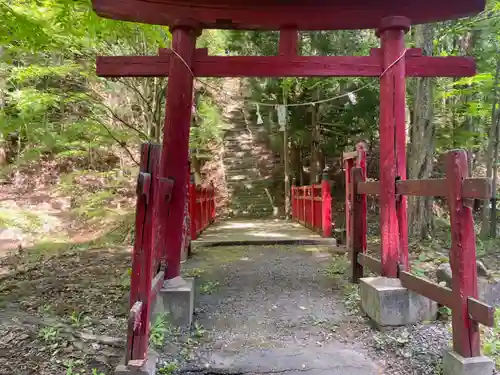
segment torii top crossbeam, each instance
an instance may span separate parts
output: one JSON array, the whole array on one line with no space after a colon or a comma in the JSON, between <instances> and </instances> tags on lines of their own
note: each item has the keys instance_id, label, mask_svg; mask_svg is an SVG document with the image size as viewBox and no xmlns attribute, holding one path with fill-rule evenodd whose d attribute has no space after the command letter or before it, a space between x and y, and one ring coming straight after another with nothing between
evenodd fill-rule
<instances>
[{"instance_id":1,"label":"torii top crossbeam","mask_svg":"<svg viewBox=\"0 0 500 375\"><path fill-rule=\"evenodd\" d=\"M407 17L414 24L427 23L464 17L480 12L485 7L485 0L325 0L156 0L93 0L94 8L97 14L108 18L169 26L174 25L180 20L190 19L196 21L203 28L230 29L252 29L275 30L291 26L300 30L321 30L377 28L382 18L395 15Z\"/></svg>"}]
</instances>

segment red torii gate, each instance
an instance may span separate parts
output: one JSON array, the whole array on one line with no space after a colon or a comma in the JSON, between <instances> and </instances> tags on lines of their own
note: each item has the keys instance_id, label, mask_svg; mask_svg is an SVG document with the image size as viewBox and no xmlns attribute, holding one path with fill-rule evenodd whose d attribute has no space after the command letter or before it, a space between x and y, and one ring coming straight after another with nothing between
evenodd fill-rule
<instances>
[{"instance_id":1,"label":"red torii gate","mask_svg":"<svg viewBox=\"0 0 500 375\"><path fill-rule=\"evenodd\" d=\"M187 163L178 163L187 156L192 102L193 77L344 77L349 76L380 77L380 167L381 197L382 258L385 276L396 277L398 262L408 266L406 203L404 196L397 200L394 185L395 178L406 179L405 77L456 77L471 76L475 74L475 63L471 57L423 57L419 48L404 49L404 35L411 23L406 17L389 17L382 20L378 33L381 40L381 48L373 48L369 56L297 56L298 30L289 28L280 30L279 56L209 56L206 49L194 49L199 29L186 25L174 27L171 31L173 36L172 49L160 49L158 56L110 56L97 58L97 74L102 77L147 77L156 76L169 77L166 114L160 172L161 178L169 178L182 182L187 174ZM167 278L179 276L181 227L185 190L184 183L174 184L169 217L166 210L161 210L160 223L167 223L165 235L168 258ZM394 138L394 143L386 141Z\"/></svg>"},{"instance_id":2,"label":"red torii gate","mask_svg":"<svg viewBox=\"0 0 500 375\"><path fill-rule=\"evenodd\" d=\"M344 0L327 2L323 0L296 0L285 3L279 0L234 2L227 0L204 1L200 0L93 0L94 9L99 15L110 18L169 26L172 34L172 49L160 49L158 56L118 56L97 58L97 75L104 77L169 77L164 131L159 172L159 187L156 193L155 205L169 204L169 208L155 209L160 236L164 235L167 263L166 278L170 279L180 275L182 227L186 194L187 162L192 103L193 78L198 77L380 77L380 193L381 260L384 276L397 278L398 266L408 270L408 252L406 198L396 196L395 180L406 180L405 77L461 77L475 75L475 64L473 59L465 57L423 57L420 49L405 49L404 36L411 24L441 21L475 14L484 9L485 0L445 0L437 3L433 0L423 0L419 2L399 1ZM203 28L280 30L279 50L277 56L209 56L206 49L196 49L196 40ZM381 43L380 48L372 49L369 56L299 56L297 52L298 30L364 29L376 27ZM164 199L171 194L170 204Z\"/></svg>"}]
</instances>

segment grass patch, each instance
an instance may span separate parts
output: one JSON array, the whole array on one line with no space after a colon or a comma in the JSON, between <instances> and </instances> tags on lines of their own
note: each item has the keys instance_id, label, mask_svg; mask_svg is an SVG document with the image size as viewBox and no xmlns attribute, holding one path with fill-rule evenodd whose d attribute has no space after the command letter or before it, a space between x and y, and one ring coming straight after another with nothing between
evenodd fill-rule
<instances>
[{"instance_id":1,"label":"grass patch","mask_svg":"<svg viewBox=\"0 0 500 375\"><path fill-rule=\"evenodd\" d=\"M151 327L149 339L150 344L158 348L164 347L167 332L171 331L170 323L168 320L168 315L164 313L165 314L158 314L155 319Z\"/></svg>"},{"instance_id":2,"label":"grass patch","mask_svg":"<svg viewBox=\"0 0 500 375\"><path fill-rule=\"evenodd\" d=\"M82 170L84 171L76 171L62 176L60 182L55 191L56 193L72 197L71 210L71 214L77 218L86 222L94 223L109 219L115 218L129 211L135 201L133 198L133 185L135 182L129 176L125 176L118 170L114 170L102 172L96 171ZM125 197L132 198L128 201L124 200Z\"/></svg>"},{"instance_id":3,"label":"grass patch","mask_svg":"<svg viewBox=\"0 0 500 375\"><path fill-rule=\"evenodd\" d=\"M350 266L350 262L347 257L347 254L343 254L341 255L337 255L333 257L332 261L328 267L324 271L325 276L331 278L336 279L340 276L346 273Z\"/></svg>"},{"instance_id":4,"label":"grass patch","mask_svg":"<svg viewBox=\"0 0 500 375\"><path fill-rule=\"evenodd\" d=\"M484 332L482 342L482 348L483 354L487 355L493 359L497 368L500 368L500 308L496 308L495 313L495 326L490 328L484 328Z\"/></svg>"},{"instance_id":5,"label":"grass patch","mask_svg":"<svg viewBox=\"0 0 500 375\"><path fill-rule=\"evenodd\" d=\"M43 219L38 215L26 210L17 210L6 208L0 208L0 228L13 228L22 230L24 232L37 232L43 225Z\"/></svg>"},{"instance_id":6,"label":"grass patch","mask_svg":"<svg viewBox=\"0 0 500 375\"><path fill-rule=\"evenodd\" d=\"M189 277L198 278L202 276L205 272L203 269L199 268L195 268L191 269L183 270L183 274L185 277Z\"/></svg>"},{"instance_id":7,"label":"grass patch","mask_svg":"<svg viewBox=\"0 0 500 375\"><path fill-rule=\"evenodd\" d=\"M212 267L217 267L236 262L241 261L245 257L249 258L257 256L256 251L252 253L251 257L249 255L250 253L248 247L244 246L216 246L214 247L201 248L199 251L197 251L195 256L204 262L203 263L204 269L208 270Z\"/></svg>"},{"instance_id":8,"label":"grass patch","mask_svg":"<svg viewBox=\"0 0 500 375\"><path fill-rule=\"evenodd\" d=\"M70 251L84 251L99 248L112 248L117 246L121 246L132 243L133 239L134 223L134 214L128 214L120 220L109 226L107 231L100 237L80 243L76 243L70 242L69 238L59 238L52 240L42 240L26 250L26 259L29 263L38 262L45 258L53 256L57 256Z\"/></svg>"},{"instance_id":9,"label":"grass patch","mask_svg":"<svg viewBox=\"0 0 500 375\"><path fill-rule=\"evenodd\" d=\"M348 283L343 286L343 302L349 314L354 315L360 314L360 309L361 299L359 291L359 284L354 284Z\"/></svg>"},{"instance_id":10,"label":"grass patch","mask_svg":"<svg viewBox=\"0 0 500 375\"><path fill-rule=\"evenodd\" d=\"M200 293L203 294L213 294L218 288L220 284L219 282L215 281L207 281L199 287Z\"/></svg>"}]
</instances>

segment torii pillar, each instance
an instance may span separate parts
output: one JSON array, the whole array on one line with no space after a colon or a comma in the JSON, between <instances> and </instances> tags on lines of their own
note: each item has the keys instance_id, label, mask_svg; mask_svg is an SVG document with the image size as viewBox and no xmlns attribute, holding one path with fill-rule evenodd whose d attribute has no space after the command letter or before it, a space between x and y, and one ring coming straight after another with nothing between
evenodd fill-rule
<instances>
[{"instance_id":1,"label":"torii pillar","mask_svg":"<svg viewBox=\"0 0 500 375\"><path fill-rule=\"evenodd\" d=\"M381 57L382 68L388 71L380 78L380 122L379 126L380 138L380 198L381 262L383 266L383 275L389 277L398 277L398 266L408 270L408 245L407 202L404 196L396 196L395 183L397 179L406 180L406 126L405 122L406 98L405 46L404 37L411 24L410 20L405 17L388 17L383 19L377 33L381 41Z\"/></svg>"},{"instance_id":2,"label":"torii pillar","mask_svg":"<svg viewBox=\"0 0 500 375\"><path fill-rule=\"evenodd\" d=\"M183 239L183 228L189 171L189 140L193 100L193 85L194 77L192 71L196 46L196 39L201 33L201 29L197 24L189 22L180 22L170 27L172 38L172 49L168 72L168 85L166 95L166 109L159 177L160 181L165 181L172 185L170 197L163 193L161 198L171 200L168 205L157 204L158 233L163 234L164 238L159 239L166 253L166 263L165 282L159 294L159 309L169 312L171 323L180 326L191 326L194 305L194 279L182 279L180 275Z\"/></svg>"}]
</instances>

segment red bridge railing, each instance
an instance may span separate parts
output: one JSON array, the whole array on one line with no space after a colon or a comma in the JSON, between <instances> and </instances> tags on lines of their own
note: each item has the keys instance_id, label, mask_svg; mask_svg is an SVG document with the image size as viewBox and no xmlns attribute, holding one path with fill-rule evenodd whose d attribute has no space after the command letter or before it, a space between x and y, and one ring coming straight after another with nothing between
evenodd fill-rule
<instances>
[{"instance_id":1,"label":"red bridge railing","mask_svg":"<svg viewBox=\"0 0 500 375\"><path fill-rule=\"evenodd\" d=\"M368 195L381 195L383 192L378 181L365 182L366 174L363 166L351 168L347 189L348 195L346 212L349 222L349 250L352 255L352 274L353 282L358 282L363 275L365 266L377 275L390 276L387 270L393 267L397 269L396 277L400 279L403 287L422 295L452 310L452 334L454 351L463 357L468 358L480 355L479 323L490 327L494 326L494 308L478 300L478 285L476 265L476 246L472 208L474 199L490 199L492 195L491 178L468 178L469 174L466 151L456 150L446 153L446 178L422 180L398 180L394 182L396 194L402 196L438 196L447 197L451 222L452 244L450 252L450 264L452 268L452 289L448 288L435 283L423 277L418 277L410 272L408 264L400 260L407 259L407 254L399 254L395 257L391 257L384 253L386 249L380 248L380 259L367 254L366 243L367 232L366 227L366 204L362 205Z\"/></svg>"},{"instance_id":2,"label":"red bridge railing","mask_svg":"<svg viewBox=\"0 0 500 375\"><path fill-rule=\"evenodd\" d=\"M135 239L132 260L130 298L130 309L128 322L125 364L132 364L136 367L140 367L147 357L151 316L156 297L164 281L166 260L166 251L163 236L164 229L156 219L158 210L166 209L171 196L173 181L169 179L163 179L158 177L161 148L159 144L144 143L141 147L140 170L137 183L137 202L135 228ZM186 223L183 235L185 239L182 251L186 251L191 241L215 219L215 194L213 184L208 187L194 186L191 182L188 192L188 206L186 212ZM160 202L156 201L161 196Z\"/></svg>"},{"instance_id":3,"label":"red bridge railing","mask_svg":"<svg viewBox=\"0 0 500 375\"><path fill-rule=\"evenodd\" d=\"M327 176L325 174L321 184L317 184L306 186L298 186L292 185L291 190L292 212L292 219L309 228L320 233L324 237L332 237L332 229L331 206L332 202L331 193L331 186Z\"/></svg>"},{"instance_id":4,"label":"red bridge railing","mask_svg":"<svg viewBox=\"0 0 500 375\"><path fill-rule=\"evenodd\" d=\"M207 186L196 185L191 181L190 190L190 201L191 232L191 239L194 240L198 238L199 234L203 232L215 219L215 190L212 182Z\"/></svg>"}]
</instances>

